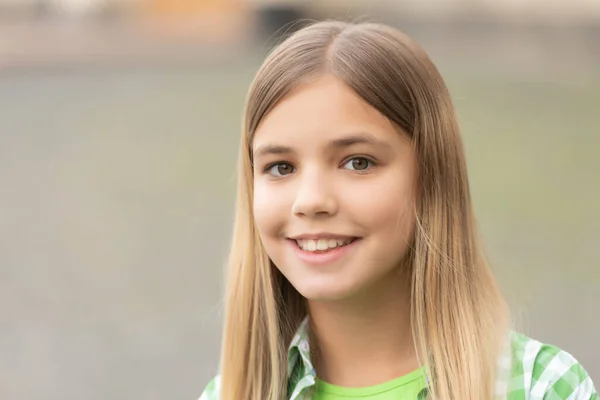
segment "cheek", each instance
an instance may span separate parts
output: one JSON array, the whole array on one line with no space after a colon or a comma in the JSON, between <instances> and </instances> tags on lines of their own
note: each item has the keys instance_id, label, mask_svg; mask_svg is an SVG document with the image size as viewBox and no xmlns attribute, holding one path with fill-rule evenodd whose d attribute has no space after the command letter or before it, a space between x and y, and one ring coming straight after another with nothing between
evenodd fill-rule
<instances>
[{"instance_id":1,"label":"cheek","mask_svg":"<svg viewBox=\"0 0 600 400\"><path fill-rule=\"evenodd\" d=\"M268 188L263 184L256 182L254 186L254 193L253 210L254 218L257 228L264 240L269 236L277 234L283 225L286 213L285 208L284 199L272 190Z\"/></svg>"},{"instance_id":2,"label":"cheek","mask_svg":"<svg viewBox=\"0 0 600 400\"><path fill-rule=\"evenodd\" d=\"M370 196L361 197L362 201L355 203L356 212L360 212L364 223L371 229L374 234L386 235L389 239L393 238L403 240L408 240L413 231L415 222L415 215L414 210L415 202L414 191L410 180L396 178L389 181L377 190L367 191L370 193L381 193L377 196Z\"/></svg>"},{"instance_id":3,"label":"cheek","mask_svg":"<svg viewBox=\"0 0 600 400\"><path fill-rule=\"evenodd\" d=\"M268 215L269 215L268 211L269 206L268 201L268 196L264 194L264 189L259 184L255 184L254 187L253 212L255 223L259 231L262 235L266 228L268 231L269 220Z\"/></svg>"}]
</instances>

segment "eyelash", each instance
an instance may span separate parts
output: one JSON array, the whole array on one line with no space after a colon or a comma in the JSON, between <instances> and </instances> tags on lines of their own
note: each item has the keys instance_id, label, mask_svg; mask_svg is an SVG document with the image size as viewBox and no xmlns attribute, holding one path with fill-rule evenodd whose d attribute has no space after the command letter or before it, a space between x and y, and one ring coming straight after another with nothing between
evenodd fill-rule
<instances>
[{"instance_id":1,"label":"eyelash","mask_svg":"<svg viewBox=\"0 0 600 400\"><path fill-rule=\"evenodd\" d=\"M364 174L368 172L374 167L378 166L378 164L373 158L365 156L359 156L355 155L344 160L341 164L342 166L355 159L365 160L369 162L369 167L364 170L349 170L360 174ZM281 160L274 162L270 163L263 168L263 173L271 175L270 170L274 167L280 165L288 165L295 169L295 167L290 163L286 161ZM274 176L277 178L282 178L282 176Z\"/></svg>"}]
</instances>

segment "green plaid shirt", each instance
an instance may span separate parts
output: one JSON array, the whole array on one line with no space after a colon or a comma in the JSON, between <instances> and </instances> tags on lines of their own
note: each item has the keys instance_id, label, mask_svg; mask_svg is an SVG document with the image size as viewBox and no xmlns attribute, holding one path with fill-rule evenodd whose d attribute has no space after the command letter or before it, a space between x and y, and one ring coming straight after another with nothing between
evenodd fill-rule
<instances>
[{"instance_id":1,"label":"green plaid shirt","mask_svg":"<svg viewBox=\"0 0 600 400\"><path fill-rule=\"evenodd\" d=\"M499 361L499 371L496 383L496 399L501 400L598 400L598 396L591 379L581 365L568 353L553 346L543 344L516 332L511 332L508 344ZM288 400L310 400L310 389L316 384L316 374L311 362L307 328L308 320L304 319L289 347L288 356L289 387ZM220 377L218 376L209 383L199 400L220 400ZM423 389L416 400L424 400L427 395L427 389Z\"/></svg>"}]
</instances>

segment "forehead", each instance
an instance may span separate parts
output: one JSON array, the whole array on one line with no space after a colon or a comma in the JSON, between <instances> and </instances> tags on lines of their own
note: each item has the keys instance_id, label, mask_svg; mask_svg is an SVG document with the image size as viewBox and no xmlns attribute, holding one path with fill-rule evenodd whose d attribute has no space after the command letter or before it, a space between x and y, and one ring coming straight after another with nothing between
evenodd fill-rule
<instances>
[{"instance_id":1,"label":"forehead","mask_svg":"<svg viewBox=\"0 0 600 400\"><path fill-rule=\"evenodd\" d=\"M367 103L348 86L340 80L332 76L328 75L309 83L301 85L291 92L268 113L256 130L253 141L253 149L267 142L296 141L300 143L309 141L313 143L331 139L336 136L354 132L365 132L377 137L378 139L401 140L398 129L383 115Z\"/></svg>"}]
</instances>

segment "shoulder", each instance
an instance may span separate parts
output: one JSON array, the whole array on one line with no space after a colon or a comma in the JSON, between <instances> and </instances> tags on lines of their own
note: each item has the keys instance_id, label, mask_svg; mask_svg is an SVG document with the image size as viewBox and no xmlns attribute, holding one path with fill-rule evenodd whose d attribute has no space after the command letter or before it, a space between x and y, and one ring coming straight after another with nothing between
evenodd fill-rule
<instances>
[{"instance_id":1,"label":"shoulder","mask_svg":"<svg viewBox=\"0 0 600 400\"><path fill-rule=\"evenodd\" d=\"M200 396L199 400L219 400L221 395L221 377L218 375L209 382L204 391Z\"/></svg>"},{"instance_id":2,"label":"shoulder","mask_svg":"<svg viewBox=\"0 0 600 400\"><path fill-rule=\"evenodd\" d=\"M508 396L522 393L524 398L532 400L598 400L597 393L590 377L581 364L569 353L555 346L542 343L518 332L510 332L510 369L506 386Z\"/></svg>"}]
</instances>

